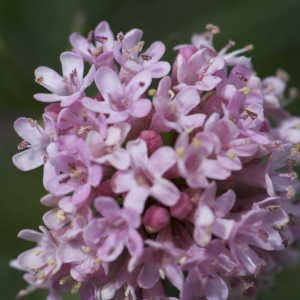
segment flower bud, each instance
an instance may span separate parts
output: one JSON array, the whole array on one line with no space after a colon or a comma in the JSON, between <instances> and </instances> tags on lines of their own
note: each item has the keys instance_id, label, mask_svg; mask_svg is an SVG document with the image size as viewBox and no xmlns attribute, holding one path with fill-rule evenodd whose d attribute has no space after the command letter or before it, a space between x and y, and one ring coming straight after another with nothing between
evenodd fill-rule
<instances>
[{"instance_id":1,"label":"flower bud","mask_svg":"<svg viewBox=\"0 0 300 300\"><path fill-rule=\"evenodd\" d=\"M166 208L156 205L152 205L147 209L143 218L143 223L146 229L149 233L155 233L159 231L168 225L170 221L170 216L168 211Z\"/></svg>"},{"instance_id":2,"label":"flower bud","mask_svg":"<svg viewBox=\"0 0 300 300\"><path fill-rule=\"evenodd\" d=\"M145 130L141 132L139 138L145 141L146 142L149 154L151 154L156 150L162 146L163 146L163 141L161 137L156 131L152 130Z\"/></svg>"},{"instance_id":3,"label":"flower bud","mask_svg":"<svg viewBox=\"0 0 300 300\"><path fill-rule=\"evenodd\" d=\"M181 220L187 217L192 210L193 209L193 205L189 198L189 196L185 193L181 193L181 195L179 199L175 205L171 207L170 211L172 216L180 220Z\"/></svg>"}]
</instances>

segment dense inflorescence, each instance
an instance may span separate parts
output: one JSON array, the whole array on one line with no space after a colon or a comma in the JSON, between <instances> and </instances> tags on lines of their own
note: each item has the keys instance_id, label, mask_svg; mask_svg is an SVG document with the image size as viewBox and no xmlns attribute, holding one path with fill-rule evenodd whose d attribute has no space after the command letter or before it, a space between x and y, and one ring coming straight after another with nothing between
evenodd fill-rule
<instances>
[{"instance_id":1,"label":"dense inflorescence","mask_svg":"<svg viewBox=\"0 0 300 300\"><path fill-rule=\"evenodd\" d=\"M23 140L18 147L21 152L13 156L13 163L25 172L43 165L43 184L48 193L40 202L50 208L43 216L43 225L36 231L26 229L19 232L19 237L36 243L35 247L23 253L12 262L13 266L26 272L24 278L30 287L19 292L19 298L37 289L49 290L48 300L61 300L65 292L78 293L83 300L134 299L222 300L254 295L258 287L268 284L271 275L298 258L293 246L300 236L300 209L296 196L298 182L295 167L300 159L300 118L293 117L283 108L294 96L295 90L286 91L287 75L281 70L274 76L262 79L255 73L250 58L243 56L252 46L230 52L235 43L231 41L218 52L213 45L214 35L220 31L216 26L208 25L204 33L193 36L191 44L180 45L175 48L177 54L173 65L161 60L166 48L162 42L154 42L145 50L141 29L135 29L114 35L107 22L102 22L86 37L76 33L70 36L72 50L61 54L62 75L47 67L38 67L35 72L36 82L50 92L33 95L35 99L46 103L42 125L30 118L18 118L13 127Z\"/></svg>"}]
</instances>

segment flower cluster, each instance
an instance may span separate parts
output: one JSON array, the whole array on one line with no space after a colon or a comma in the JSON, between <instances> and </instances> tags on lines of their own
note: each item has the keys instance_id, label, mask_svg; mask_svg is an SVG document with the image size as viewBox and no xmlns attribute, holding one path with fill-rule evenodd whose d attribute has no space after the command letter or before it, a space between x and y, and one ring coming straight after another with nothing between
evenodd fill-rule
<instances>
[{"instance_id":1,"label":"flower cluster","mask_svg":"<svg viewBox=\"0 0 300 300\"><path fill-rule=\"evenodd\" d=\"M13 156L13 163L25 172L43 165L43 184L48 193L40 202L50 208L44 215L40 231L22 230L18 237L37 243L35 247L21 254L11 265L26 272L24 277L30 286L19 293L19 298L36 289L48 289L48 300L60 300L65 292L78 293L83 300L109 299L168 300L222 300L254 295L257 287L265 284L270 275L297 257L292 247L300 236L300 207L296 200L298 181L294 168L300 160L300 118L290 116L284 107L296 92L286 93L287 75L281 70L274 76L262 79L255 73L250 59L244 55L252 46L231 52L232 40L218 52L213 45L214 36L219 32L218 26L208 25L204 33L193 36L192 43L176 46L177 55L173 64L161 60L165 52L165 45L157 40L145 50L142 31L137 28L114 36L107 22L102 22L86 37L74 32L70 37L72 50L61 54L62 75L47 67L38 67L35 72L36 82L49 92L33 95L36 100L48 103L44 111L42 125L30 118L18 118L13 127L23 140L19 146L20 152Z\"/></svg>"}]
</instances>

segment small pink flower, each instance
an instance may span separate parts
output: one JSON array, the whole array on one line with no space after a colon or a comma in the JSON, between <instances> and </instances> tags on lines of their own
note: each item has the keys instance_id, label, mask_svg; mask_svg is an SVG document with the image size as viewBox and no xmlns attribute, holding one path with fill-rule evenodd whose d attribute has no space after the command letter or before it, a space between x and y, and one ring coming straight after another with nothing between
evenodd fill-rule
<instances>
[{"instance_id":1,"label":"small pink flower","mask_svg":"<svg viewBox=\"0 0 300 300\"><path fill-rule=\"evenodd\" d=\"M95 82L100 92L104 99L104 101L96 101L86 97L83 101L84 105L90 110L110 115L106 122L111 123L115 123L125 121L131 116L135 118L142 118L149 114L152 107L150 100L142 97L144 93L150 85L151 81L150 73L146 71L139 73L130 80L126 85L122 84L116 72L107 67L101 67L97 72L95 76Z\"/></svg>"},{"instance_id":2,"label":"small pink flower","mask_svg":"<svg viewBox=\"0 0 300 300\"><path fill-rule=\"evenodd\" d=\"M83 78L84 72L84 62L80 56L72 52L65 52L61 54L60 58L62 66L62 70L63 76L60 75L55 71L47 67L40 67L35 70L35 78L36 82L44 87L49 90L52 94L35 94L34 97L38 100L44 102L61 102L61 106L66 106L70 105L81 98L84 94L85 89L92 84L94 77L94 69L93 65L87 75Z\"/></svg>"},{"instance_id":3,"label":"small pink flower","mask_svg":"<svg viewBox=\"0 0 300 300\"><path fill-rule=\"evenodd\" d=\"M127 144L127 148L132 160L132 166L129 170L116 173L116 174L113 180L113 188L114 192L119 193L127 192L125 199L124 206L135 210L140 213L143 211L147 198L151 196L157 199L161 203L167 206L172 206L179 200L179 192L175 185L163 177L163 175L176 161L176 156L173 150L169 147L162 147L157 150L148 159L147 148L145 141L138 139Z\"/></svg>"}]
</instances>

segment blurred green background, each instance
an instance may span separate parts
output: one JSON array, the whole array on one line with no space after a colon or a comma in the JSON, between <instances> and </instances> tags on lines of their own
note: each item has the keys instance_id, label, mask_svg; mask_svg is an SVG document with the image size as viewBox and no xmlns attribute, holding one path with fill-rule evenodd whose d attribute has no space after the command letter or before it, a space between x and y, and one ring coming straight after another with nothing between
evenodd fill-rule
<instances>
[{"instance_id":1,"label":"blurred green background","mask_svg":"<svg viewBox=\"0 0 300 300\"><path fill-rule=\"evenodd\" d=\"M192 33L201 31L208 22L221 26L222 34L217 38L219 47L230 39L237 41L237 47L252 43L256 46L252 54L257 71L262 76L273 74L278 67L286 69L291 76L291 85L300 87L300 31L300 0L244 0L240 1L228 0L148 0L0 0L0 175L1 199L0 203L1 223L0 267L1 299L8 300L14 299L16 292L25 286L20 273L8 267L8 262L21 251L31 246L29 243L18 240L15 235L21 228L37 228L41 221L41 215L45 210L38 201L44 193L41 181L41 169L29 173L22 173L14 168L11 163L11 155L16 152L16 146L19 140L12 129L13 120L20 116L39 117L44 105L32 99L32 94L40 90L33 80L33 72L35 67L42 65L58 68L58 57L60 52L69 48L68 36L73 30L85 33L91 29L100 21L104 19L109 21L115 33L135 27L142 28L145 32L145 40L149 42L156 40L163 40L169 48L167 57L173 57L172 46L184 42L188 42ZM300 268L295 268L280 275L273 290L260 296L264 300L300 300L300 288L298 282L300 274ZM297 101L288 108L295 114L300 114L300 106ZM45 299L45 294L40 292L28 297L28 299Z\"/></svg>"}]
</instances>

